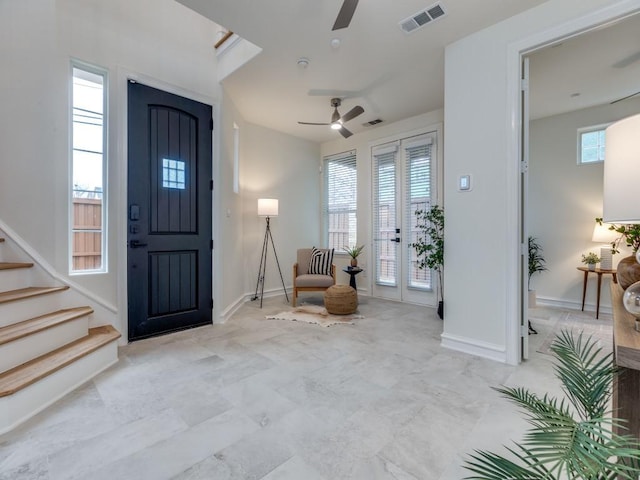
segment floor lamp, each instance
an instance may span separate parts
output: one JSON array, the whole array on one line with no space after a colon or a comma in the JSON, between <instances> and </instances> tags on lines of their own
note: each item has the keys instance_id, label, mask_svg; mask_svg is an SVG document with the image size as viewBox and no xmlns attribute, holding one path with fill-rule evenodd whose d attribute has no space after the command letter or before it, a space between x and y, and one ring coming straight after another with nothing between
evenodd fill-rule
<instances>
[{"instance_id":1,"label":"floor lamp","mask_svg":"<svg viewBox=\"0 0 640 480\"><path fill-rule=\"evenodd\" d=\"M266 228L262 248L261 258L258 275L255 293L251 300L256 300L258 297L258 291L260 288L260 308L262 308L265 276L269 240L271 243L276 262L279 272L287 302L289 302L288 296L284 282L270 228L270 217L278 217L278 199L258 199L258 216L266 217Z\"/></svg>"}]
</instances>

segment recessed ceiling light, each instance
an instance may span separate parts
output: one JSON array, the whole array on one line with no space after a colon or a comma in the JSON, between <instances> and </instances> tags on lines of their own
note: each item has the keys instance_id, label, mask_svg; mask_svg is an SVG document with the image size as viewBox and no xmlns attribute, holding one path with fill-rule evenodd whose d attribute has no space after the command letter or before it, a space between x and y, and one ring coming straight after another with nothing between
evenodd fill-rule
<instances>
[{"instance_id":1,"label":"recessed ceiling light","mask_svg":"<svg viewBox=\"0 0 640 480\"><path fill-rule=\"evenodd\" d=\"M305 57L300 57L297 61L297 65L301 68L305 69L308 67L309 63L309 59Z\"/></svg>"},{"instance_id":2,"label":"recessed ceiling light","mask_svg":"<svg viewBox=\"0 0 640 480\"><path fill-rule=\"evenodd\" d=\"M570 94L571 99L572 98L579 97L581 94L579 92L575 92L575 93Z\"/></svg>"},{"instance_id":3,"label":"recessed ceiling light","mask_svg":"<svg viewBox=\"0 0 640 480\"><path fill-rule=\"evenodd\" d=\"M340 39L336 38L335 38L331 40L330 44L332 48L336 49L340 47L341 43Z\"/></svg>"}]
</instances>

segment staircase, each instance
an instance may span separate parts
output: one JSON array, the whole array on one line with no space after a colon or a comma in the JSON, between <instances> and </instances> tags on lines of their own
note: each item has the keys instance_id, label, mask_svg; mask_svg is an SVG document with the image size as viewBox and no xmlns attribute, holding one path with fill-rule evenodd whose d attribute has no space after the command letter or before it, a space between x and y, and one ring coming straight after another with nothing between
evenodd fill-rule
<instances>
[{"instance_id":1,"label":"staircase","mask_svg":"<svg viewBox=\"0 0 640 480\"><path fill-rule=\"evenodd\" d=\"M0 261L0 434L7 432L37 413L113 364L117 362L117 341L121 334L110 325L89 328L89 321L94 312L91 306L79 306L69 307L65 305L67 286L40 286L48 279L37 271L33 263ZM5 247L5 239L0 236L0 251Z\"/></svg>"}]
</instances>

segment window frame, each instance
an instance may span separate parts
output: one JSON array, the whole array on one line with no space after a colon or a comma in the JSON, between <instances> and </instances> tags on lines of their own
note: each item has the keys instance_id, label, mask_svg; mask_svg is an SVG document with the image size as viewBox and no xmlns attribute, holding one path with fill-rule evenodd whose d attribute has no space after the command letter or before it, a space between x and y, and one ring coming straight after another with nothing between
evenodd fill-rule
<instances>
[{"instance_id":1,"label":"window frame","mask_svg":"<svg viewBox=\"0 0 640 480\"><path fill-rule=\"evenodd\" d=\"M593 161L583 161L582 135L590 133L599 132L601 131L604 132L611 123L605 123L607 124L602 124L585 127L577 128L577 138L576 142L577 148L577 165L595 165L604 163L604 158ZM603 143L602 147L606 146Z\"/></svg>"},{"instance_id":2,"label":"window frame","mask_svg":"<svg viewBox=\"0 0 640 480\"><path fill-rule=\"evenodd\" d=\"M108 159L109 153L108 148L109 140L108 133L109 111L109 75L107 69L85 62L73 58L70 63L69 102L68 101L69 115L69 226L68 256L69 275L73 276L82 275L103 274L108 273L107 223L108 217L107 173L108 169ZM74 97L74 86L75 70L79 70L102 77L102 171L101 180L102 184L101 199L101 223L100 230L101 236L100 249L101 267L92 269L74 269L74 233L79 232L74 227L74 153Z\"/></svg>"},{"instance_id":3,"label":"window frame","mask_svg":"<svg viewBox=\"0 0 640 480\"><path fill-rule=\"evenodd\" d=\"M334 248L335 252L340 255L348 255L343 250L344 247L357 245L357 216L358 210L357 187L358 182L357 163L357 157L356 150L348 151L326 156L322 158L323 185L322 200L322 213L323 243L328 248ZM353 201L348 209L337 209L331 210L331 203L335 204L335 202L330 202L329 195L330 181L329 177L330 173L330 163L347 166L353 166L353 177L349 180L353 182ZM349 221L349 227L347 233L348 240L346 244L342 245L337 245L330 243L330 215L339 211L354 216ZM351 222L353 222L353 228L351 228Z\"/></svg>"}]
</instances>

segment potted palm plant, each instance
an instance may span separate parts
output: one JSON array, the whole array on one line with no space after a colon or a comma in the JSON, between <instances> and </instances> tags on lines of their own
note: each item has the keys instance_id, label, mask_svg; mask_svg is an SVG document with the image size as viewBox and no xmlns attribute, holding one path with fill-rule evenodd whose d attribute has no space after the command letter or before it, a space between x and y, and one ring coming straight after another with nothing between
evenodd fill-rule
<instances>
[{"instance_id":1,"label":"potted palm plant","mask_svg":"<svg viewBox=\"0 0 640 480\"><path fill-rule=\"evenodd\" d=\"M423 269L428 268L436 271L438 276L438 315L442 320L444 315L443 308L443 272L442 272L444 260L444 209L438 205L434 205L426 210L417 209L415 213L417 220L416 226L419 230L418 236L415 242L411 243L410 247L414 248L417 255L417 265L418 269Z\"/></svg>"},{"instance_id":2,"label":"potted palm plant","mask_svg":"<svg viewBox=\"0 0 640 480\"><path fill-rule=\"evenodd\" d=\"M343 251L347 253L351 258L351 259L350 263L351 267L357 267L357 258L361 253L364 248L364 244L359 246L347 247L343 247Z\"/></svg>"},{"instance_id":3,"label":"potted palm plant","mask_svg":"<svg viewBox=\"0 0 640 480\"><path fill-rule=\"evenodd\" d=\"M589 480L638 479L640 474L640 442L634 436L616 434L613 429L624 424L622 420L613 418L608 410L612 392L612 386L616 372L612 352L604 356L591 337L583 341L582 334L577 337L565 330L556 336L550 348L557 360L553 368L567 398L560 400L548 394L540 396L522 387L503 387L494 389L522 409L532 427L525 436L523 441L510 448L508 457L486 451L476 450L465 463L464 467L475 474L466 480L543 480L578 479Z\"/></svg>"},{"instance_id":4,"label":"potted palm plant","mask_svg":"<svg viewBox=\"0 0 640 480\"><path fill-rule=\"evenodd\" d=\"M531 286L531 279L534 274L537 273L548 270L545 264L546 262L542 254L543 249L535 237L529 235L528 240L528 306L532 308L536 306L536 291Z\"/></svg>"}]
</instances>

